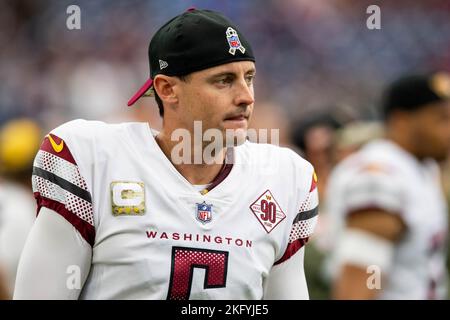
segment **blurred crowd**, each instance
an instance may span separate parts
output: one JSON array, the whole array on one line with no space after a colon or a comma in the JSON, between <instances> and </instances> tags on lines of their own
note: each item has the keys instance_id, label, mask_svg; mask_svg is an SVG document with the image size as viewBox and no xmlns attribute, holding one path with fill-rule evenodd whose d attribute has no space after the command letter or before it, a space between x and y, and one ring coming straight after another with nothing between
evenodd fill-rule
<instances>
[{"instance_id":1,"label":"blurred crowd","mask_svg":"<svg viewBox=\"0 0 450 320\"><path fill-rule=\"evenodd\" d=\"M49 130L66 121L78 118L102 120L110 122L129 121L148 121L157 130L162 124L153 98L143 99L133 108L126 108L126 102L133 92L149 75L147 48L150 37L163 22L191 6L220 11L233 19L247 34L257 58L256 107L252 125L257 128L280 128L280 143L295 149L314 165L319 179L319 193L323 204L328 178L337 164L366 143L383 135L383 126L380 121L380 96L387 83L405 73L439 70L450 71L450 3L445 0L415 1L305 0L205 1L121 0L117 1L97 0L62 1L4 0L0 4L0 128L29 134L13 141L9 139L17 133L5 133L0 148L16 143L19 148L0 152L0 175L0 199L7 199L8 188L13 185L32 198L28 178L23 179L24 172L28 174L37 144ZM306 251L305 264L311 299L330 299L330 284L324 275L322 266L329 244L321 236L328 219L320 219L317 232ZM0 277L8 278L8 288L3 288L5 298L10 290L17 257L8 258L10 265L5 266L1 259L10 254L1 231L9 212L25 211L29 200L15 201L17 208L8 207L1 201L0 206L0 252ZM381 9L381 30L369 30L366 26L366 7L377 3ZM81 11L81 30L69 30L66 25L67 6L77 4ZM23 220L15 242L19 248L35 213L33 208ZM450 164L442 163L442 175L446 194L450 204ZM6 155L24 163L13 164L21 169L17 172L6 166ZM8 129L12 122L16 129ZM24 148L32 150L21 154Z\"/></svg>"},{"instance_id":2,"label":"blurred crowd","mask_svg":"<svg viewBox=\"0 0 450 320\"><path fill-rule=\"evenodd\" d=\"M257 56L258 75L256 85L257 102L270 101L278 105L290 119L301 119L306 114L332 109L357 118L377 117L376 105L378 94L384 83L409 70L450 69L450 8L447 0L418 1L380 1L381 15L381 30L369 30L366 26L366 8L377 1L339 0L331 1L285 0L237 1L160 1L115 1L99 0L61 1L5 0L0 3L0 106L0 122L17 115L29 116L42 122L45 127L51 127L74 117L97 118L115 118L129 116L125 106L127 99L149 74L147 48L150 37L164 21L191 6L218 10L231 17L245 30ZM72 4L78 4L81 14L81 30L69 30L66 25L67 7ZM154 105L148 98L144 104Z\"/></svg>"}]
</instances>

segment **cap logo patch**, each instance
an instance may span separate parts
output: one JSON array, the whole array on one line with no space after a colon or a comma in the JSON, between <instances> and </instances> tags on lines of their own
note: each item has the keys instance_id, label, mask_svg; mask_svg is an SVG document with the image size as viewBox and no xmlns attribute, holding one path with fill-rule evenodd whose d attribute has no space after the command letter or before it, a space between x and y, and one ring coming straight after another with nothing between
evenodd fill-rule
<instances>
[{"instance_id":1,"label":"cap logo patch","mask_svg":"<svg viewBox=\"0 0 450 320\"><path fill-rule=\"evenodd\" d=\"M438 74L434 75L431 81L431 86L434 92L439 96L444 99L446 99L450 98L450 77L445 73L436 73Z\"/></svg>"},{"instance_id":2,"label":"cap logo patch","mask_svg":"<svg viewBox=\"0 0 450 320\"><path fill-rule=\"evenodd\" d=\"M246 50L242 45L239 39L239 37L237 33L237 31L230 27L228 27L226 31L227 40L230 47L229 52L230 54L235 55L236 50L240 50L242 52L240 53L245 53L245 49Z\"/></svg>"},{"instance_id":3,"label":"cap logo patch","mask_svg":"<svg viewBox=\"0 0 450 320\"><path fill-rule=\"evenodd\" d=\"M160 70L164 69L164 68L168 67L168 63L166 61L159 59Z\"/></svg>"}]
</instances>

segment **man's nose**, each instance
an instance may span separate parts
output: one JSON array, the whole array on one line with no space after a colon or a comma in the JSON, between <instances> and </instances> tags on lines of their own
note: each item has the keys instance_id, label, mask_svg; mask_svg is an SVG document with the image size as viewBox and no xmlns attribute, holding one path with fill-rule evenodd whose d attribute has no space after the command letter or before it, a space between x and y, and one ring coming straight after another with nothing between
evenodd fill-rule
<instances>
[{"instance_id":1,"label":"man's nose","mask_svg":"<svg viewBox=\"0 0 450 320\"><path fill-rule=\"evenodd\" d=\"M254 96L253 87L250 85L243 79L236 84L235 105L239 106L240 105L250 105L254 103Z\"/></svg>"}]
</instances>

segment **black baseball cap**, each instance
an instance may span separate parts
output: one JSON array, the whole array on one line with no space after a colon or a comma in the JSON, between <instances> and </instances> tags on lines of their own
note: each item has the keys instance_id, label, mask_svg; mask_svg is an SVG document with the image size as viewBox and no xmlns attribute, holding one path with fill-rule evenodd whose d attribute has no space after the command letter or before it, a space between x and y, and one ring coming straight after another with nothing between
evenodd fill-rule
<instances>
[{"instance_id":1,"label":"black baseball cap","mask_svg":"<svg viewBox=\"0 0 450 320\"><path fill-rule=\"evenodd\" d=\"M412 112L432 103L448 100L450 99L450 77L448 73L442 72L435 72L437 73L419 74L414 74L403 76L390 84L385 91L382 104L383 111L386 118L392 111L397 110Z\"/></svg>"},{"instance_id":2,"label":"black baseball cap","mask_svg":"<svg viewBox=\"0 0 450 320\"><path fill-rule=\"evenodd\" d=\"M157 31L150 42L149 49L150 77L128 102L128 106L133 105L140 97L153 95L153 79L158 73L170 76L182 76L187 74L223 64L239 61L256 61L249 43L234 23L220 13L208 10L199 10L192 8L170 20Z\"/></svg>"}]
</instances>

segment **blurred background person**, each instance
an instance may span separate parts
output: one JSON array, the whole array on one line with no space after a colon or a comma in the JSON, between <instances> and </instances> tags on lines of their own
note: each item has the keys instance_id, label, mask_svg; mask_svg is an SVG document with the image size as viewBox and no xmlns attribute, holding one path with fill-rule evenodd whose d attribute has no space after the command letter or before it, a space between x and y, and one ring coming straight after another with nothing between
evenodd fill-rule
<instances>
[{"instance_id":1,"label":"blurred background person","mask_svg":"<svg viewBox=\"0 0 450 320\"><path fill-rule=\"evenodd\" d=\"M16 272L21 252L30 229L35 219L36 209L31 187L31 175L34 156L39 148L42 139L41 128L33 121L29 119L12 119L0 128L0 298L11 300L15 281Z\"/></svg>"},{"instance_id":2,"label":"blurred background person","mask_svg":"<svg viewBox=\"0 0 450 320\"><path fill-rule=\"evenodd\" d=\"M332 144L331 156L334 170L335 166L349 156L356 152L366 144L376 139L383 137L384 133L384 128L382 123L378 121L356 120L348 123L336 130ZM331 219L327 212L325 204L327 197L325 194L321 211L319 235L315 237L315 244L320 252L320 261L314 269L323 286L327 292L325 294L328 299L330 296L330 271L326 269L330 264L325 262L331 253L335 240L330 233L333 228ZM333 176L333 171L331 171L328 183L334 185ZM328 189L328 185L324 187Z\"/></svg>"},{"instance_id":3,"label":"blurred background person","mask_svg":"<svg viewBox=\"0 0 450 320\"><path fill-rule=\"evenodd\" d=\"M328 277L328 273L324 266L324 262L329 254L333 244L333 239L329 236L330 220L324 207L326 195L327 185L329 181L328 177L337 163L357 150L366 143L382 135L382 126L378 123L374 121L352 121L350 116L343 116L339 117L332 114L319 114L315 117L306 119L298 125L294 131L296 134L293 138L294 143L300 150L299 152L312 158L312 163L318 163L324 176L318 174L319 181L324 180L320 185L322 204L320 207L320 215L316 231L316 235L313 236L309 247L305 254L309 258L305 263L305 271L311 284L311 295L319 299L326 299L330 298L330 285ZM317 146L313 145L318 142ZM309 135L312 131L313 135ZM308 145L313 146L309 148Z\"/></svg>"},{"instance_id":4,"label":"blurred background person","mask_svg":"<svg viewBox=\"0 0 450 320\"><path fill-rule=\"evenodd\" d=\"M335 136L337 130L342 127L342 122L331 113L316 113L305 117L298 123L294 125L295 129L293 131L293 142L303 156L314 165L317 176L320 178L317 183L318 190L321 190L320 199L323 199L329 174L334 166L333 153L332 153Z\"/></svg>"},{"instance_id":5,"label":"blurred background person","mask_svg":"<svg viewBox=\"0 0 450 320\"><path fill-rule=\"evenodd\" d=\"M336 116L334 112L325 112L321 111L305 115L299 120L292 123L292 129L291 136L294 149L306 159L313 164L318 178L317 183L317 187L319 191L319 213L322 214L323 210L323 201L329 174L334 166L332 155L333 144L337 130L342 127L342 121ZM329 296L327 283L323 281L320 271L324 258L324 251L322 247L322 235L318 236L315 235L324 233L324 221L319 215L315 231L317 233L311 237L308 250L305 250L305 274L308 279L309 283L310 296L316 299L325 299Z\"/></svg>"},{"instance_id":6,"label":"blurred background person","mask_svg":"<svg viewBox=\"0 0 450 320\"><path fill-rule=\"evenodd\" d=\"M334 166L344 159L358 150L367 143L375 139L383 137L384 133L384 129L382 123L375 121L365 121L361 120L357 121L351 122L336 131L332 149L332 155Z\"/></svg>"},{"instance_id":7,"label":"blurred background person","mask_svg":"<svg viewBox=\"0 0 450 320\"><path fill-rule=\"evenodd\" d=\"M326 205L334 246L331 250L329 271L333 272L332 298L339 299L442 299L447 298L447 273L445 264L447 247L448 221L448 210L442 188L438 163L446 160L450 149L450 77L445 73L434 73L430 75L412 75L403 77L396 81L386 90L383 105L385 125L385 138L372 141L353 154L344 159L334 170L328 186Z\"/></svg>"}]
</instances>

